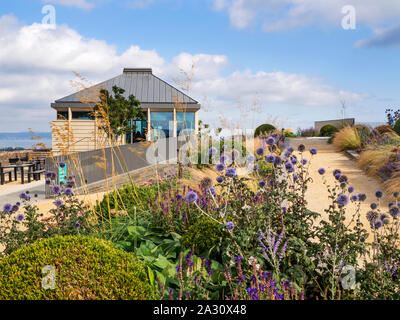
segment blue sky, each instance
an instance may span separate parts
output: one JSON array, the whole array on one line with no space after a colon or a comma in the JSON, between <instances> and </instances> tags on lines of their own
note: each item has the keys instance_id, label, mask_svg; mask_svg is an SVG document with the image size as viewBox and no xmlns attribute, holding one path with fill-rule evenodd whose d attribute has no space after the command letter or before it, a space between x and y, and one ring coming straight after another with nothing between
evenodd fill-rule
<instances>
[{"instance_id":1,"label":"blue sky","mask_svg":"<svg viewBox=\"0 0 400 320\"><path fill-rule=\"evenodd\" d=\"M172 83L179 74L179 68L187 69L194 62L194 77L190 95L205 106L200 118L216 127L221 126L220 117L231 123L239 123L244 127L251 127L273 119L277 125L294 128L311 126L315 120L333 119L341 116L340 100L346 100L346 117L355 117L357 122L384 122L386 107L400 107L399 73L400 33L400 2L396 0L327 0L322 2L314 0L125 0L15 0L1 3L0 24L0 131L24 131L28 128L47 132L56 113L49 107L52 101L75 91L68 81L74 79L73 71L80 73L95 83L119 74L123 67L152 67L155 74ZM341 25L343 5L353 5L355 9L356 30L344 30ZM56 11L56 30L50 30L42 25L42 9L44 5L53 5ZM257 104L257 112L247 111L249 118L245 120L236 105L251 107L253 103Z\"/></svg>"}]
</instances>

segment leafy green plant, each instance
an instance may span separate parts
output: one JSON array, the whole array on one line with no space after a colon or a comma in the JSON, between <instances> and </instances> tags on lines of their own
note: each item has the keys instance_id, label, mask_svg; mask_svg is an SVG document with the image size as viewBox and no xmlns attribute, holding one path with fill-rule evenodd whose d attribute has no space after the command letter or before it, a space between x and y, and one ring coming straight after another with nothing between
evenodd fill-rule
<instances>
[{"instance_id":1,"label":"leafy green plant","mask_svg":"<svg viewBox=\"0 0 400 320\"><path fill-rule=\"evenodd\" d=\"M263 124L259 126L258 126L255 131L254 136L257 137L264 134L268 134L271 133L277 129L272 125L270 124Z\"/></svg>"},{"instance_id":2,"label":"leafy green plant","mask_svg":"<svg viewBox=\"0 0 400 320\"><path fill-rule=\"evenodd\" d=\"M334 135L334 133L338 132L339 131L336 126L330 125L324 125L320 130L320 136L326 137L330 137Z\"/></svg>"},{"instance_id":3,"label":"leafy green plant","mask_svg":"<svg viewBox=\"0 0 400 320\"><path fill-rule=\"evenodd\" d=\"M131 254L115 248L110 242L85 236L65 236L41 240L29 246L21 248L0 261L0 299L7 299L85 299L153 299L155 296L142 264ZM45 266L49 266L55 270L55 289L44 289L41 280L46 276L41 272Z\"/></svg>"}]
</instances>

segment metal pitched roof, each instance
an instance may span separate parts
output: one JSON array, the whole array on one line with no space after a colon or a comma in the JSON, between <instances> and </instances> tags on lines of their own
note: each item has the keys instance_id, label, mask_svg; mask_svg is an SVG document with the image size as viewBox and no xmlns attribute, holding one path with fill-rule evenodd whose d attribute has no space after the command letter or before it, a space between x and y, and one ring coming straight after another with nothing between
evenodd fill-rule
<instances>
[{"instance_id":1,"label":"metal pitched roof","mask_svg":"<svg viewBox=\"0 0 400 320\"><path fill-rule=\"evenodd\" d=\"M100 83L92 87L75 93L55 101L56 103L75 102L80 102L83 97L93 95L97 88L102 88L112 92L112 87L115 85L125 90L124 95L127 99L130 95L134 95L136 99L140 100L142 104L158 104L156 103L169 104L179 102L193 104L198 104L198 102L166 82L152 74L152 69L142 68L125 68L122 74L106 81Z\"/></svg>"}]
</instances>

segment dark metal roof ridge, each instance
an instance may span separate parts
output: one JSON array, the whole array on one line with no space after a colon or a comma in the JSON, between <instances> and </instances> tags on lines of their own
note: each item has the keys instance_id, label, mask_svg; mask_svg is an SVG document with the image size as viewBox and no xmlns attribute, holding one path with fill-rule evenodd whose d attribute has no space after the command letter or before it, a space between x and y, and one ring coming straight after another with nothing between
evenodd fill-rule
<instances>
[{"instance_id":1,"label":"dark metal roof ridge","mask_svg":"<svg viewBox=\"0 0 400 320\"><path fill-rule=\"evenodd\" d=\"M152 68L124 68L123 71L123 73L128 73L139 72L152 73Z\"/></svg>"}]
</instances>

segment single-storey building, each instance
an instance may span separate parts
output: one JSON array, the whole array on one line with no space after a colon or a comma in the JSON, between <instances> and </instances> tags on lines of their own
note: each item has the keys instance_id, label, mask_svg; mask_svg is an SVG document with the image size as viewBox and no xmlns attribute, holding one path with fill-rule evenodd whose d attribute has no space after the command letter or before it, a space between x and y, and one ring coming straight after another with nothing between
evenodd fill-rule
<instances>
[{"instance_id":1,"label":"single-storey building","mask_svg":"<svg viewBox=\"0 0 400 320\"><path fill-rule=\"evenodd\" d=\"M145 113L145 121L139 121L132 118L131 125L135 130L119 139L121 144L134 142L138 136L149 141L163 136L168 137L176 137L182 129L189 129L198 132L198 112L201 106L198 102L153 74L151 68L125 68L122 74L89 88L80 91L57 100L50 106L57 111L57 120L52 121L52 130L53 134L52 145L54 154L61 153L66 149L70 152L93 150L102 146L100 140L104 140L104 133L98 129L92 113L94 107L99 99L99 89L105 89L112 93L112 87L117 86L125 90L124 95L127 99L131 94L141 102L140 106Z\"/></svg>"}]
</instances>

